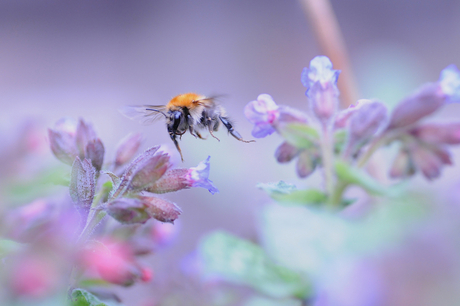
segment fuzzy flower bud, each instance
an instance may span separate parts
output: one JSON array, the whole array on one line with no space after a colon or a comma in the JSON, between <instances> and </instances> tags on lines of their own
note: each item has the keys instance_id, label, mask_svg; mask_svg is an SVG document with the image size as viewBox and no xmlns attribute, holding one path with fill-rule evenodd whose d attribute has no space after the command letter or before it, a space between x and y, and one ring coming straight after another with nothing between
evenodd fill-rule
<instances>
[{"instance_id":1,"label":"fuzzy flower bud","mask_svg":"<svg viewBox=\"0 0 460 306\"><path fill-rule=\"evenodd\" d=\"M460 125L459 121L454 123L440 124L441 123L433 124L426 124L418 126L411 130L410 132L412 135L425 142L433 144L449 144L451 145L460 144Z\"/></svg>"},{"instance_id":2,"label":"fuzzy flower bud","mask_svg":"<svg viewBox=\"0 0 460 306\"><path fill-rule=\"evenodd\" d=\"M151 218L157 219L162 222L168 222L173 223L178 218L182 211L176 204L166 200L154 197L142 196L138 198L121 198L108 203L105 208L106 212L115 219L121 223L126 224L144 223Z\"/></svg>"},{"instance_id":3,"label":"fuzzy flower bud","mask_svg":"<svg viewBox=\"0 0 460 306\"><path fill-rule=\"evenodd\" d=\"M163 193L172 192L193 187L202 187L209 190L208 191L212 194L218 193L218 190L209 178L210 164L210 155L206 160L199 163L197 167L193 167L189 169L170 169L158 181L146 190L155 193Z\"/></svg>"},{"instance_id":4,"label":"fuzzy flower bud","mask_svg":"<svg viewBox=\"0 0 460 306\"><path fill-rule=\"evenodd\" d=\"M337 111L339 102L338 99L339 91L336 84L340 71L332 69L332 62L325 56L316 56L310 63L310 67L303 70L301 76L301 82L307 89L306 94L310 101L310 105L313 112L320 121L326 124L329 120Z\"/></svg>"},{"instance_id":5,"label":"fuzzy flower bud","mask_svg":"<svg viewBox=\"0 0 460 306\"><path fill-rule=\"evenodd\" d=\"M359 147L366 143L371 137L387 125L387 108L383 103L374 101L366 100L365 101L361 100L358 106L351 115L348 121L348 140L346 150L345 149L346 155L354 154Z\"/></svg>"},{"instance_id":6,"label":"fuzzy flower bud","mask_svg":"<svg viewBox=\"0 0 460 306\"><path fill-rule=\"evenodd\" d=\"M77 156L82 160L86 158L91 160L94 167L99 171L102 166L105 151L102 142L97 136L92 126L81 119L76 124L71 120L63 118L57 122L54 129L49 129L48 132L50 142L50 146L53 153L59 160L71 166Z\"/></svg>"},{"instance_id":7,"label":"fuzzy flower bud","mask_svg":"<svg viewBox=\"0 0 460 306\"><path fill-rule=\"evenodd\" d=\"M115 168L116 168L126 163L132 159L137 152L142 142L142 138L141 134L137 133L137 134L128 135L128 136L121 140L116 151L115 164Z\"/></svg>"},{"instance_id":8,"label":"fuzzy flower bud","mask_svg":"<svg viewBox=\"0 0 460 306\"><path fill-rule=\"evenodd\" d=\"M423 175L428 179L433 179L439 177L441 170L444 165L451 165L452 163L449 152L444 149L440 148L429 148L422 146L415 146L411 152L415 166L420 169Z\"/></svg>"}]
</instances>

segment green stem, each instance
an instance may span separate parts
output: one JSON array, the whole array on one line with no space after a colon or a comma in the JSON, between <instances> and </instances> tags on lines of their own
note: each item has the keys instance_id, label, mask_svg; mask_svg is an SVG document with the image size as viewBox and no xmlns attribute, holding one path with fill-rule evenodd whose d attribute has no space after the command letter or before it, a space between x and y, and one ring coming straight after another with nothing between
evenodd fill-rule
<instances>
[{"instance_id":1,"label":"green stem","mask_svg":"<svg viewBox=\"0 0 460 306\"><path fill-rule=\"evenodd\" d=\"M390 136L390 137L386 134L384 134L374 139L367 150L358 160L356 164L358 168L361 168L365 166L368 161L372 156L375 152L376 150L390 142L394 139L394 138Z\"/></svg>"},{"instance_id":2,"label":"green stem","mask_svg":"<svg viewBox=\"0 0 460 306\"><path fill-rule=\"evenodd\" d=\"M348 183L342 182L344 181L339 181L335 186L334 190L330 197L329 198L329 204L331 208L339 208L342 202L342 197L345 190L348 186Z\"/></svg>"},{"instance_id":3,"label":"green stem","mask_svg":"<svg viewBox=\"0 0 460 306\"><path fill-rule=\"evenodd\" d=\"M333 149L331 143L330 134L330 130L325 124L323 127L323 133L320 144L325 178L326 190L328 196L331 196L334 190L334 186L335 182L334 173Z\"/></svg>"}]
</instances>

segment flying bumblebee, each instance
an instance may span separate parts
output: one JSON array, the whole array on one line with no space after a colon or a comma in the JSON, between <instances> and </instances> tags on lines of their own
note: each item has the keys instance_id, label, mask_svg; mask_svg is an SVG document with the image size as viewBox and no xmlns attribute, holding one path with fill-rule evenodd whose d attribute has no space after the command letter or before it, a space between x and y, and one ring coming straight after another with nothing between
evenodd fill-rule
<instances>
[{"instance_id":1,"label":"flying bumblebee","mask_svg":"<svg viewBox=\"0 0 460 306\"><path fill-rule=\"evenodd\" d=\"M194 93L186 93L174 97L165 105L155 105L127 106L119 111L130 119L137 119L144 124L149 124L160 118L164 117L166 121L166 127L171 139L174 143L183 160L182 152L177 140L177 136L181 137L187 130L196 138L204 139L200 133L201 130L207 130L212 137L220 141L213 133L218 130L221 121L230 134L238 140L246 143L253 142L255 140L246 141L233 127L233 125L227 116L224 108L216 102L214 97L208 97Z\"/></svg>"}]
</instances>

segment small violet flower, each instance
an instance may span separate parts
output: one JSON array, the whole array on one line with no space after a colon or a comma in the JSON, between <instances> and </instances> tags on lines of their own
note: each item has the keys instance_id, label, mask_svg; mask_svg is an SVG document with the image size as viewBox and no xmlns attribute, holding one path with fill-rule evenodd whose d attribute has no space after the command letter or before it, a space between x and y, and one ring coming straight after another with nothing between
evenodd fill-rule
<instances>
[{"instance_id":1,"label":"small violet flower","mask_svg":"<svg viewBox=\"0 0 460 306\"><path fill-rule=\"evenodd\" d=\"M207 189L212 195L219 192L212 182L209 178L210 165L209 161L210 159L210 155L206 160L201 162L195 167L190 168L186 176L186 179L191 187L202 187Z\"/></svg>"},{"instance_id":2,"label":"small violet flower","mask_svg":"<svg viewBox=\"0 0 460 306\"><path fill-rule=\"evenodd\" d=\"M310 67L303 70L301 76L301 82L307 89L306 94L310 101L311 108L314 114L323 124L327 124L329 121L337 111L339 102L338 101L339 91L336 84L341 71L332 69L332 62L325 56L316 56L310 63Z\"/></svg>"},{"instance_id":3,"label":"small violet flower","mask_svg":"<svg viewBox=\"0 0 460 306\"><path fill-rule=\"evenodd\" d=\"M441 71L439 82L442 91L446 96L447 102L460 102L460 72L456 66L452 64L447 67Z\"/></svg>"},{"instance_id":4,"label":"small violet flower","mask_svg":"<svg viewBox=\"0 0 460 306\"><path fill-rule=\"evenodd\" d=\"M307 88L307 93L310 88L317 82L321 84L324 89L328 83L336 84L341 71L332 69L332 63L327 56L317 56L310 61L310 68L304 68L301 75L301 81L303 85Z\"/></svg>"},{"instance_id":5,"label":"small violet flower","mask_svg":"<svg viewBox=\"0 0 460 306\"><path fill-rule=\"evenodd\" d=\"M249 102L246 106L244 110L245 115L249 121L255 125L253 130L252 135L257 138L262 138L272 134L276 130L275 127L276 120L279 118L279 106L275 103L270 95L266 94L262 94L257 97L257 100Z\"/></svg>"}]
</instances>

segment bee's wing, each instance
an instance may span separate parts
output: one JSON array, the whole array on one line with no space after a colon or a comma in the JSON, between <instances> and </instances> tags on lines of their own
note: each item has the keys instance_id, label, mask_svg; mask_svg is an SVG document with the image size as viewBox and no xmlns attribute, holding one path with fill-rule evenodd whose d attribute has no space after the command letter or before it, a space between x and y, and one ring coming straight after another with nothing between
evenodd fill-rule
<instances>
[{"instance_id":1,"label":"bee's wing","mask_svg":"<svg viewBox=\"0 0 460 306\"><path fill-rule=\"evenodd\" d=\"M155 121L166 116L165 112L167 108L163 105L138 105L136 106L125 106L119 110L120 113L129 118L137 121L144 125L152 124Z\"/></svg>"}]
</instances>

